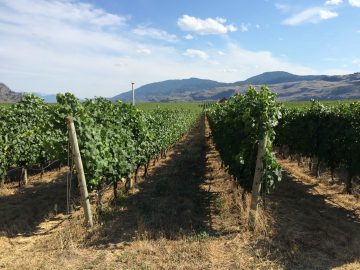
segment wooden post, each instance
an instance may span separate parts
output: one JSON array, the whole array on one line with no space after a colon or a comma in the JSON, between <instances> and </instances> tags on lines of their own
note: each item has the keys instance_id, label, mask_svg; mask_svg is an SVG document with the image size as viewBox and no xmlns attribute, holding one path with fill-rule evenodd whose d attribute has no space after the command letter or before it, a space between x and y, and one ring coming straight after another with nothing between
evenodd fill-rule
<instances>
[{"instance_id":1,"label":"wooden post","mask_svg":"<svg viewBox=\"0 0 360 270\"><path fill-rule=\"evenodd\" d=\"M6 175L4 174L5 175L1 175L0 184L0 188L4 187L5 185L5 181Z\"/></svg>"},{"instance_id":2,"label":"wooden post","mask_svg":"<svg viewBox=\"0 0 360 270\"><path fill-rule=\"evenodd\" d=\"M71 146L75 164L81 196L83 206L85 215L85 224L90 227L94 226L93 225L92 215L86 182L83 166L77 139L76 132L73 119L70 115L66 119L68 130L69 135L69 139Z\"/></svg>"},{"instance_id":3,"label":"wooden post","mask_svg":"<svg viewBox=\"0 0 360 270\"><path fill-rule=\"evenodd\" d=\"M128 191L134 188L134 178L132 174L129 174L126 178L126 184L125 182L126 190Z\"/></svg>"},{"instance_id":4,"label":"wooden post","mask_svg":"<svg viewBox=\"0 0 360 270\"><path fill-rule=\"evenodd\" d=\"M138 179L139 175L138 177L140 166L142 165L137 165L137 167L135 171L135 183L138 183Z\"/></svg>"},{"instance_id":5,"label":"wooden post","mask_svg":"<svg viewBox=\"0 0 360 270\"><path fill-rule=\"evenodd\" d=\"M130 179L129 186L130 189L133 189L135 185L135 174L131 174L130 176L129 174Z\"/></svg>"},{"instance_id":6,"label":"wooden post","mask_svg":"<svg viewBox=\"0 0 360 270\"><path fill-rule=\"evenodd\" d=\"M249 217L249 226L251 231L255 230L256 224L256 220L257 208L259 201L259 196L261 188L263 169L263 159L266 149L267 140L267 136L265 135L263 139L259 141L255 172L253 182L251 200L250 210Z\"/></svg>"},{"instance_id":7,"label":"wooden post","mask_svg":"<svg viewBox=\"0 0 360 270\"><path fill-rule=\"evenodd\" d=\"M22 180L24 185L27 185L28 183L28 175L27 168L25 165L22 169Z\"/></svg>"}]
</instances>

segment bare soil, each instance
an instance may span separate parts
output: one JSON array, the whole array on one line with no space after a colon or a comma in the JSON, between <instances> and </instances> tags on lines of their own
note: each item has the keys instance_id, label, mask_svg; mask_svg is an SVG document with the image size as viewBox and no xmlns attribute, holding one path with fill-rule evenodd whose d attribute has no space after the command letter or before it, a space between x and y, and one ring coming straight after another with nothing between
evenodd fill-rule
<instances>
[{"instance_id":1,"label":"bare soil","mask_svg":"<svg viewBox=\"0 0 360 270\"><path fill-rule=\"evenodd\" d=\"M31 177L29 186L18 189L15 184L7 184L5 188L0 190L0 269L335 269L360 269L360 202L355 196L343 194L343 187L339 183L329 184L328 178L314 179L305 169L288 160L280 160L284 173L284 180L272 195L266 198L259 211L257 232L249 233L247 226L249 197L233 180L221 166L221 160L214 146L206 119L202 118L193 129L168 152L166 157L150 167L148 177L140 179L135 188L128 193L119 188L118 199L114 200L111 189L106 192L104 213L95 216L96 226L89 232L82 227L83 214L79 207L70 215L65 215L66 199L66 181L67 167L60 171L46 173L41 180L38 175Z\"/></svg>"}]
</instances>

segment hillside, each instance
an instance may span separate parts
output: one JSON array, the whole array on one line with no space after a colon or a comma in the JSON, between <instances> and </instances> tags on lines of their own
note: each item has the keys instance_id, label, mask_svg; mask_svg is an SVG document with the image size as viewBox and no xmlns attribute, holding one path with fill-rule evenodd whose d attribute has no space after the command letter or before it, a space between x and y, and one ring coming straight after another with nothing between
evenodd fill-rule
<instances>
[{"instance_id":1,"label":"hillside","mask_svg":"<svg viewBox=\"0 0 360 270\"><path fill-rule=\"evenodd\" d=\"M24 93L21 93L10 90L10 88L5 85L6 84L0 83L0 103L11 103L20 101L23 94ZM40 97L44 99L45 102L50 103L56 103L56 94L46 94L38 93L34 92L36 93L31 93L33 94Z\"/></svg>"},{"instance_id":2,"label":"hillside","mask_svg":"<svg viewBox=\"0 0 360 270\"><path fill-rule=\"evenodd\" d=\"M15 92L9 89L5 84L1 83L0 84L0 102L2 103L13 102L17 102L21 100L22 94L20 93Z\"/></svg>"},{"instance_id":3,"label":"hillside","mask_svg":"<svg viewBox=\"0 0 360 270\"><path fill-rule=\"evenodd\" d=\"M278 93L279 100L288 100L288 101L317 99L322 100L355 99L360 98L360 73L345 75L328 76L326 75L311 75L301 76L281 71L268 72L249 78L246 80L233 83L224 83L213 81L194 78L181 80L170 80L148 84L135 89L136 100L141 102L148 101L211 101L220 99L224 97L227 98L236 93L243 92L251 84L257 87L265 84ZM131 101L132 97L131 90L111 98L113 100Z\"/></svg>"},{"instance_id":4,"label":"hillside","mask_svg":"<svg viewBox=\"0 0 360 270\"><path fill-rule=\"evenodd\" d=\"M312 99L325 100L360 99L360 73L330 76L324 75L308 75L302 76L280 71L266 72L247 79L243 81L239 81L232 83L226 83L196 78L176 80L169 80L147 84L135 89L136 102L166 102L189 101L214 101L223 98L227 98L237 93L245 92L249 84L259 87L262 85L266 85L278 94L278 99L282 101L303 101ZM4 84L0 82L0 102L18 102L23 94L12 91ZM132 92L128 91L110 98L113 101L119 100L126 101L132 101ZM46 101L51 103L56 102L56 95L47 95L35 93Z\"/></svg>"},{"instance_id":5,"label":"hillside","mask_svg":"<svg viewBox=\"0 0 360 270\"><path fill-rule=\"evenodd\" d=\"M353 73L355 74L330 76L301 76L293 77L293 81L286 77L282 83L277 79L271 79L277 82L277 83L262 82L250 83L257 88L264 84L277 93L278 100L285 101L303 101L312 99L321 100L331 100L354 99L360 99L360 73ZM242 83L234 87L233 85L234 93L244 92L248 86L246 83ZM228 91L228 87L220 87L212 90L211 93L216 92L220 95Z\"/></svg>"},{"instance_id":6,"label":"hillside","mask_svg":"<svg viewBox=\"0 0 360 270\"><path fill-rule=\"evenodd\" d=\"M245 84L272 84L289 82L304 81L309 81L320 80L326 77L325 75L307 75L303 76L299 75L295 75L287 72L281 71L276 71L272 72L266 72L259 75L254 76L244 81L240 81L233 84L238 85Z\"/></svg>"},{"instance_id":7,"label":"hillside","mask_svg":"<svg viewBox=\"0 0 360 270\"><path fill-rule=\"evenodd\" d=\"M142 86L136 89L136 101L180 101L193 100L192 95L199 92L203 91L207 89L213 89L217 87L225 86L228 84L214 81L210 80L206 80L195 78L189 78L191 79L173 80L168 80L160 82L152 83ZM112 100L132 101L132 90L113 97Z\"/></svg>"}]
</instances>

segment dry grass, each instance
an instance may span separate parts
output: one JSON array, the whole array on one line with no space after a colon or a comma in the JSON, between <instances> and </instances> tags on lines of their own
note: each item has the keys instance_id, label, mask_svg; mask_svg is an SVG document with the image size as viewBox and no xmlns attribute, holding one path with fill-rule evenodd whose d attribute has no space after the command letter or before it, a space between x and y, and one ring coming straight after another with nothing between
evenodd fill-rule
<instances>
[{"instance_id":1,"label":"dry grass","mask_svg":"<svg viewBox=\"0 0 360 270\"><path fill-rule=\"evenodd\" d=\"M60 201L65 199L64 175L66 171L47 173L42 181L35 176L28 187L19 189L9 184L0 192L0 251L0 268L7 269L333 269L360 269L360 241L358 220L359 202L354 196L342 194L340 185L329 185L327 181L314 179L302 168L287 160L281 160L283 168L290 173L285 176L285 180L273 195L266 198L265 204L260 206L258 214L258 227L254 234L247 229L250 196L239 187L221 166L220 157L214 147L207 122L203 120L169 152L166 159L162 159L152 166L146 179L141 178L136 187L128 195L119 190L119 200L113 201L111 189L104 195L105 205L103 215L95 216L96 226L89 232L82 226L83 218L82 210L78 210L69 216L64 215L64 206ZM58 212L54 212L54 204L58 205Z\"/></svg>"},{"instance_id":2,"label":"dry grass","mask_svg":"<svg viewBox=\"0 0 360 270\"><path fill-rule=\"evenodd\" d=\"M345 193L345 187L342 181L338 177L334 182L330 180L331 178L330 173L324 170L319 178L311 177L311 173L308 169L308 166L298 166L297 163L287 159L285 160L280 160L281 166L295 178L307 185L315 185L310 192L315 195L322 195L326 196L326 202L335 206L341 207L345 209L350 211L354 211L357 216L360 216L360 201L358 198L357 194L352 195ZM355 184L355 190L357 187Z\"/></svg>"},{"instance_id":3,"label":"dry grass","mask_svg":"<svg viewBox=\"0 0 360 270\"><path fill-rule=\"evenodd\" d=\"M269 199L269 212L273 218L272 243L286 254L287 268L296 269L330 269L338 267L346 269L348 264L360 268L357 262L360 257L360 239L359 210L360 202L352 195L344 194L342 185L331 184L326 175L319 179L312 177L305 167L299 167L296 162L285 160L280 160L281 166L287 171L284 181L278 189Z\"/></svg>"}]
</instances>

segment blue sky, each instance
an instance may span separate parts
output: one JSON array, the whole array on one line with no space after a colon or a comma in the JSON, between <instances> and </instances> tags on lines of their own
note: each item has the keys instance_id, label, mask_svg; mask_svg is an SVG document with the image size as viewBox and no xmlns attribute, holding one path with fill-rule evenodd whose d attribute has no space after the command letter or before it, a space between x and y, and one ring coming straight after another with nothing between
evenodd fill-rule
<instances>
[{"instance_id":1,"label":"blue sky","mask_svg":"<svg viewBox=\"0 0 360 270\"><path fill-rule=\"evenodd\" d=\"M137 86L161 80L197 77L227 82L242 80L266 71L282 70L298 74L345 74L360 71L360 0L319 0L307 1L281 0L276 1L264 0L243 1L235 0L129 0L107 1L83 0L0 0L0 81L17 91L33 91L47 93L70 91L81 97L112 96L129 89L131 80Z\"/></svg>"}]
</instances>

